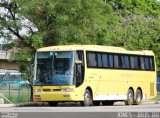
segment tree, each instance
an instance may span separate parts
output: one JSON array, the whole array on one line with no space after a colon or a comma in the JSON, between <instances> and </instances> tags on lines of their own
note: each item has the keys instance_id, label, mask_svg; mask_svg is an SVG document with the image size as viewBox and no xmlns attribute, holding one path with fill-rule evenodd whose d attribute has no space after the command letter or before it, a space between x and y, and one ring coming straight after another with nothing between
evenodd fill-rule
<instances>
[{"instance_id":1,"label":"tree","mask_svg":"<svg viewBox=\"0 0 160 118\"><path fill-rule=\"evenodd\" d=\"M34 58L35 49L45 46L57 45L80 44L89 44L110 45L124 47L131 50L138 50L149 49L154 51L159 61L159 54L160 50L159 46L160 34L160 28L159 24L160 16L160 3L155 0L89 0L30 0L30 2L23 0L0 0L0 8L2 12L0 14L0 36L5 38L12 42L12 47L16 47L17 52L13 56L14 59L22 65L25 65L27 58ZM22 35L21 31L24 27L27 33L23 34ZM22 66L23 70L25 70L25 67Z\"/></svg>"},{"instance_id":2,"label":"tree","mask_svg":"<svg viewBox=\"0 0 160 118\"><path fill-rule=\"evenodd\" d=\"M4 12L1 13L0 18L1 25L0 28L1 36L7 35L5 38L12 41L14 47L16 47L17 52L13 55L13 59L17 60L17 61L22 63L21 66L25 64L21 62L27 61L27 58L33 58L33 54L36 49L44 46L68 44L106 44L106 33L108 29L107 25L116 23L116 18L113 12L112 7L110 4L103 2L103 0L44 0L30 0L30 2L23 0L1 0L0 7ZM27 33L22 35L20 32L24 27ZM15 40L11 39L15 36ZM4 32L5 29L5 34Z\"/></svg>"},{"instance_id":3,"label":"tree","mask_svg":"<svg viewBox=\"0 0 160 118\"><path fill-rule=\"evenodd\" d=\"M160 23L159 25L160 17L160 3L155 0L119 0L121 1L110 0L110 3L113 7L116 13L119 17L119 22L115 25L110 25L110 29L107 36L108 42L111 45L123 47L130 50L153 50L156 55L157 59L157 65L160 66L160 40Z\"/></svg>"},{"instance_id":4,"label":"tree","mask_svg":"<svg viewBox=\"0 0 160 118\"><path fill-rule=\"evenodd\" d=\"M129 15L138 14L143 14L148 16L152 15L150 16L159 16L160 14L160 3L158 2L156 1L158 0L109 0L109 2L113 7L116 12L120 15L124 16L124 17Z\"/></svg>"},{"instance_id":5,"label":"tree","mask_svg":"<svg viewBox=\"0 0 160 118\"><path fill-rule=\"evenodd\" d=\"M79 43L80 44L95 44L98 42L102 44L105 38L105 34L107 31L107 24L113 23L116 20L113 13L111 5L107 4L100 0L68 0L60 0L62 1L56 0L41 0L35 1L37 0L33 0L29 2L31 3L26 2L24 7L22 6L23 11L28 14L27 15L28 19L35 24L38 30L42 35L43 33L43 41L44 46L56 45L63 44L71 44L69 43L75 44Z\"/></svg>"}]
</instances>

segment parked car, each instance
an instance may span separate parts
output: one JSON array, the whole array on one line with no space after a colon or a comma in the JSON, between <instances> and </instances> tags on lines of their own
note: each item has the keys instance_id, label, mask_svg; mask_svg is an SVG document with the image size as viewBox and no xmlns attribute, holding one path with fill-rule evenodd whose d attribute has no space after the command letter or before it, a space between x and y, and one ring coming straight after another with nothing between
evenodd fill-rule
<instances>
[{"instance_id":1,"label":"parked car","mask_svg":"<svg viewBox=\"0 0 160 118\"><path fill-rule=\"evenodd\" d=\"M17 89L21 87L21 88L24 87L29 86L29 81L25 79L26 78L22 75L24 74L18 73L0 73L0 87L3 88L10 88L8 87L15 89Z\"/></svg>"}]
</instances>

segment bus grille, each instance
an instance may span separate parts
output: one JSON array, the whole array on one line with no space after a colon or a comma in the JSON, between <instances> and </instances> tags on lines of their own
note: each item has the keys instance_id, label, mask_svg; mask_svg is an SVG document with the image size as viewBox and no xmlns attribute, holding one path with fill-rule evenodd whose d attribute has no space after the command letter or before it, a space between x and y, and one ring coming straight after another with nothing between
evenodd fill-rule
<instances>
[{"instance_id":1,"label":"bus grille","mask_svg":"<svg viewBox=\"0 0 160 118\"><path fill-rule=\"evenodd\" d=\"M154 96L154 83L150 83L150 96Z\"/></svg>"},{"instance_id":2,"label":"bus grille","mask_svg":"<svg viewBox=\"0 0 160 118\"><path fill-rule=\"evenodd\" d=\"M50 92L57 91L61 91L61 89L41 89L45 92Z\"/></svg>"},{"instance_id":3,"label":"bus grille","mask_svg":"<svg viewBox=\"0 0 160 118\"><path fill-rule=\"evenodd\" d=\"M41 89L45 92L48 92L52 90L50 89Z\"/></svg>"}]
</instances>

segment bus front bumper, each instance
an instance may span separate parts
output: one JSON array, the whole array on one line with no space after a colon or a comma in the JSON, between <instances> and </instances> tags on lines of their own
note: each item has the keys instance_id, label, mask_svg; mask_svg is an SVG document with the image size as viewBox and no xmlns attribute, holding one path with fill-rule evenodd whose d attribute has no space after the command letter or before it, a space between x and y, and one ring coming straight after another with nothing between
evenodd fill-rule
<instances>
[{"instance_id":1,"label":"bus front bumper","mask_svg":"<svg viewBox=\"0 0 160 118\"><path fill-rule=\"evenodd\" d=\"M35 102L39 102L46 101L44 102L51 101L58 101L62 102L65 101L63 102L68 101L81 101L83 97L79 95L74 92L35 92L33 95L33 99Z\"/></svg>"}]
</instances>

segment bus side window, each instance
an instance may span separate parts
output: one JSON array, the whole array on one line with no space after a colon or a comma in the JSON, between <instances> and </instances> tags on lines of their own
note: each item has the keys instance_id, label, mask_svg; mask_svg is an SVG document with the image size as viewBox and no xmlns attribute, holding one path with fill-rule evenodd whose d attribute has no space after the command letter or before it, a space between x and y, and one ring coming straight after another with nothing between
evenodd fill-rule
<instances>
[{"instance_id":1,"label":"bus side window","mask_svg":"<svg viewBox=\"0 0 160 118\"><path fill-rule=\"evenodd\" d=\"M114 67L116 68L120 68L119 60L119 56L118 55L114 55Z\"/></svg>"},{"instance_id":2,"label":"bus side window","mask_svg":"<svg viewBox=\"0 0 160 118\"><path fill-rule=\"evenodd\" d=\"M102 58L103 68L105 68L109 66L108 59L108 55L104 53L103 55L102 53Z\"/></svg>"},{"instance_id":3,"label":"bus side window","mask_svg":"<svg viewBox=\"0 0 160 118\"><path fill-rule=\"evenodd\" d=\"M121 55L121 68L125 69L129 69L130 65L129 67L129 56L125 55Z\"/></svg>"},{"instance_id":4,"label":"bus side window","mask_svg":"<svg viewBox=\"0 0 160 118\"><path fill-rule=\"evenodd\" d=\"M140 68L139 65L138 60L138 56L134 56L134 65L135 69L139 69Z\"/></svg>"},{"instance_id":5,"label":"bus side window","mask_svg":"<svg viewBox=\"0 0 160 118\"><path fill-rule=\"evenodd\" d=\"M97 65L96 57L96 53L92 53L90 52L88 53L87 54L87 66L92 67L96 67Z\"/></svg>"},{"instance_id":6,"label":"bus side window","mask_svg":"<svg viewBox=\"0 0 160 118\"><path fill-rule=\"evenodd\" d=\"M135 68L134 61L134 57L132 56L130 56L130 61L131 69L134 69Z\"/></svg>"},{"instance_id":7,"label":"bus side window","mask_svg":"<svg viewBox=\"0 0 160 118\"><path fill-rule=\"evenodd\" d=\"M145 66L144 58L145 57L140 57L140 69L144 70L145 68L145 67L144 64Z\"/></svg>"},{"instance_id":8,"label":"bus side window","mask_svg":"<svg viewBox=\"0 0 160 118\"><path fill-rule=\"evenodd\" d=\"M97 66L101 68L102 66L102 55L103 54L99 53L97 55L97 62L98 62Z\"/></svg>"},{"instance_id":9,"label":"bus side window","mask_svg":"<svg viewBox=\"0 0 160 118\"><path fill-rule=\"evenodd\" d=\"M80 86L83 82L84 78L84 56L83 51L76 51L75 58L75 60L78 60L83 63L76 63L75 66L75 73L76 77L75 75L76 78L76 82L75 80L76 84L76 87Z\"/></svg>"},{"instance_id":10,"label":"bus side window","mask_svg":"<svg viewBox=\"0 0 160 118\"><path fill-rule=\"evenodd\" d=\"M149 64L149 58L147 57L143 58L145 59L145 69L148 70L150 69Z\"/></svg>"},{"instance_id":11,"label":"bus side window","mask_svg":"<svg viewBox=\"0 0 160 118\"><path fill-rule=\"evenodd\" d=\"M153 68L155 68L154 65L154 61L153 57L150 57L149 60L150 66L150 70L154 70L152 71L156 70Z\"/></svg>"},{"instance_id":12,"label":"bus side window","mask_svg":"<svg viewBox=\"0 0 160 118\"><path fill-rule=\"evenodd\" d=\"M109 67L112 68L113 68L113 55L111 54L109 54L109 61L108 59L109 63Z\"/></svg>"}]
</instances>

